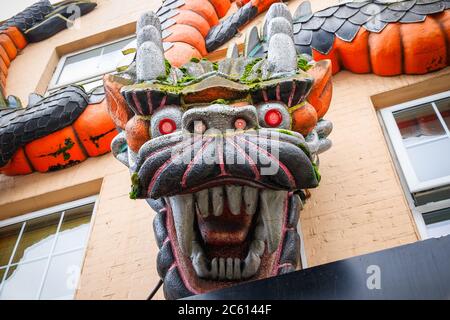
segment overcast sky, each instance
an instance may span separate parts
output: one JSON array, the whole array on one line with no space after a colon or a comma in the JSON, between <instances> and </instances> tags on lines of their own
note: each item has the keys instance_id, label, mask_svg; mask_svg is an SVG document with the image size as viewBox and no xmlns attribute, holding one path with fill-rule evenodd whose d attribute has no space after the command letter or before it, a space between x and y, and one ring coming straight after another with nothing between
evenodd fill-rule
<instances>
[{"instance_id":1,"label":"overcast sky","mask_svg":"<svg viewBox=\"0 0 450 320\"><path fill-rule=\"evenodd\" d=\"M38 0L0 0L1 4L0 17L0 21L3 21L11 17L33 3L38 2ZM60 2L62 0L50 0L51 4L52 3Z\"/></svg>"}]
</instances>

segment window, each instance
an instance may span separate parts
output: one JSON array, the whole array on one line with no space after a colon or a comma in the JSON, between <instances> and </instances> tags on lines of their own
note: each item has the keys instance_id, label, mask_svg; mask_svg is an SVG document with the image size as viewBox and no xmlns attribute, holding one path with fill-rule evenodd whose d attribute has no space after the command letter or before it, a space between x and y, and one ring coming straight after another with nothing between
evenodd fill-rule
<instances>
[{"instance_id":1,"label":"window","mask_svg":"<svg viewBox=\"0 0 450 320\"><path fill-rule=\"evenodd\" d=\"M136 39L134 36L110 43L94 47L78 52L69 54L61 58L48 89L51 92L59 88L72 84L77 84L82 85L87 92L102 84L102 76L107 73L115 72L118 67L129 65L132 61L134 55L125 55L129 49L136 47Z\"/></svg>"},{"instance_id":2,"label":"window","mask_svg":"<svg viewBox=\"0 0 450 320\"><path fill-rule=\"evenodd\" d=\"M427 226L428 236L431 237L437 237L450 234L450 208L444 208L446 209L439 210L432 212L424 214L424 221Z\"/></svg>"},{"instance_id":3,"label":"window","mask_svg":"<svg viewBox=\"0 0 450 320\"><path fill-rule=\"evenodd\" d=\"M90 227L91 218L94 208L96 197L90 197L0 222L0 300L17 299L73 299L77 285Z\"/></svg>"},{"instance_id":4,"label":"window","mask_svg":"<svg viewBox=\"0 0 450 320\"><path fill-rule=\"evenodd\" d=\"M396 162L396 166L399 172L413 210L420 218L418 222L419 228L423 237L435 237L450 234L450 90L443 93L397 105L381 110L381 116L385 126L385 132L389 138L391 150Z\"/></svg>"}]
</instances>

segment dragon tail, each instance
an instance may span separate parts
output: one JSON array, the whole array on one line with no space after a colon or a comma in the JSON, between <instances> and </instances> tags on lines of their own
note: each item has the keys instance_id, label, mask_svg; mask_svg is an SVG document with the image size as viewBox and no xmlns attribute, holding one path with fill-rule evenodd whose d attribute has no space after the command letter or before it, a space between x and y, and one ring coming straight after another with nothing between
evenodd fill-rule
<instances>
[{"instance_id":1,"label":"dragon tail","mask_svg":"<svg viewBox=\"0 0 450 320\"><path fill-rule=\"evenodd\" d=\"M441 69L447 66L450 59L450 11L445 11L437 14L428 16L422 23L389 23L382 32L376 33L360 28L353 41L349 42L336 38L332 48L329 53L325 54L313 49L313 57L317 60L328 59L332 60L333 73L338 73L342 68L355 73L372 73L383 76L392 76L402 74L422 74Z\"/></svg>"},{"instance_id":2,"label":"dragon tail","mask_svg":"<svg viewBox=\"0 0 450 320\"><path fill-rule=\"evenodd\" d=\"M260 13L268 9L270 5L276 2L282 2L279 0L243 0L239 1L229 0L179 0L175 1L171 0L165 0L156 13L161 21L162 36L166 59L174 66L179 67L193 59L200 59L216 49L229 40L237 33L239 28L245 25L253 19ZM236 2L237 6L241 6L238 10L221 20L220 19L226 16L231 10L232 2Z\"/></svg>"},{"instance_id":3,"label":"dragon tail","mask_svg":"<svg viewBox=\"0 0 450 320\"><path fill-rule=\"evenodd\" d=\"M298 8L294 17L294 39L298 52L310 54L315 60L331 59L334 74L343 69L356 73L372 73L383 76L391 76L403 74L422 74L446 67L450 61L450 1L445 0L422 0L419 1L383 2L379 1L351 2L341 4L312 13L309 2L303 2Z\"/></svg>"}]
</instances>

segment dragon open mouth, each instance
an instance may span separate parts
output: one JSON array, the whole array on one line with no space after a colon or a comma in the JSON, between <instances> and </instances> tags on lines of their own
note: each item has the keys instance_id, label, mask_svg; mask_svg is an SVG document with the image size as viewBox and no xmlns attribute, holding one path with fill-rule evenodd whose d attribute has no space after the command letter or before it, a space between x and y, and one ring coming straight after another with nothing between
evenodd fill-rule
<instances>
[{"instance_id":1,"label":"dragon open mouth","mask_svg":"<svg viewBox=\"0 0 450 320\"><path fill-rule=\"evenodd\" d=\"M300 266L300 238L297 232L297 224L300 210L304 206L301 198L302 192L295 193L282 190L260 189L243 185L222 185L192 193L173 196L157 200L162 206L154 222L154 231L160 245L160 251L158 255L158 271L165 283L164 290L167 298L174 299L226 287L238 282L260 279L293 271ZM241 206L237 212L239 198ZM203 211L208 203L208 211ZM155 202L150 202L156 209Z\"/></svg>"},{"instance_id":2,"label":"dragon open mouth","mask_svg":"<svg viewBox=\"0 0 450 320\"><path fill-rule=\"evenodd\" d=\"M267 264L262 262L269 260L271 255L282 249L282 243L289 213L288 200L293 195L286 191L279 191L267 189L260 189L243 185L225 185L199 191L194 194L188 194L170 197L166 200L169 205L173 220L177 241L182 253L190 257L190 262L197 276L201 278L223 281L239 281L253 277L259 272L263 276L267 276L276 271ZM292 269L296 267L297 261L288 261ZM295 195L295 201L299 203L299 199Z\"/></svg>"},{"instance_id":3,"label":"dragon open mouth","mask_svg":"<svg viewBox=\"0 0 450 320\"><path fill-rule=\"evenodd\" d=\"M198 137L185 132L175 133L163 140L156 138L145 143L139 151L134 169L138 178L137 196L144 198L154 198L150 202L156 211L164 212L164 218L154 227L158 238L164 238L159 257L160 274L166 278L171 268L176 268L179 280L174 283L183 283L190 294L204 292L233 284L238 281L258 279L294 270L298 266L300 241L296 229L299 211L302 206L302 189L317 186L318 178L309 154L309 148L303 136L293 132L259 128L259 130L236 131L232 134L203 135ZM165 243L170 244L170 248L164 249ZM160 263L167 260L172 263Z\"/></svg>"}]
</instances>

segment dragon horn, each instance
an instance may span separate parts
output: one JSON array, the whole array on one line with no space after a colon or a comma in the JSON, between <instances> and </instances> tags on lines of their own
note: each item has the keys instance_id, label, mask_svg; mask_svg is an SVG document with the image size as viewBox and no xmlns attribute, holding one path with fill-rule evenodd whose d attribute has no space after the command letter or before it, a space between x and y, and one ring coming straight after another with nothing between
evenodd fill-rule
<instances>
[{"instance_id":1,"label":"dragon horn","mask_svg":"<svg viewBox=\"0 0 450 320\"><path fill-rule=\"evenodd\" d=\"M239 56L239 49L236 43L233 43L228 47L226 57L229 58L238 58Z\"/></svg>"},{"instance_id":2,"label":"dragon horn","mask_svg":"<svg viewBox=\"0 0 450 320\"><path fill-rule=\"evenodd\" d=\"M245 57L249 57L252 53L256 47L261 45L261 41L259 35L258 29L255 25L246 33L244 51L244 55Z\"/></svg>"},{"instance_id":3,"label":"dragon horn","mask_svg":"<svg viewBox=\"0 0 450 320\"><path fill-rule=\"evenodd\" d=\"M161 26L158 17L152 12L147 12L141 16L137 23L137 46L136 67L137 81L147 81L154 80L161 76L165 76L166 72L164 57L164 52L161 37Z\"/></svg>"},{"instance_id":4,"label":"dragon horn","mask_svg":"<svg viewBox=\"0 0 450 320\"><path fill-rule=\"evenodd\" d=\"M140 17L137 22L137 30L139 30L146 26L151 25L152 25L158 29L159 33L161 33L162 32L161 25L159 18L151 11L150 11L143 13Z\"/></svg>"},{"instance_id":5,"label":"dragon horn","mask_svg":"<svg viewBox=\"0 0 450 320\"><path fill-rule=\"evenodd\" d=\"M268 25L267 33L269 41L272 37L272 36L276 34L281 33L288 35L292 40L293 38L293 24L283 17L276 17L271 19Z\"/></svg>"},{"instance_id":6,"label":"dragon horn","mask_svg":"<svg viewBox=\"0 0 450 320\"><path fill-rule=\"evenodd\" d=\"M292 16L287 6L283 3L276 3L272 5L271 5L265 17L265 20L263 26L263 38L267 40L269 39L268 34L268 30L269 24L272 19L276 17L283 17L288 20L289 23L292 24Z\"/></svg>"},{"instance_id":7,"label":"dragon horn","mask_svg":"<svg viewBox=\"0 0 450 320\"><path fill-rule=\"evenodd\" d=\"M282 3L278 3L271 6L267 14L265 23L267 40L269 44L268 55L269 70L274 73L287 72L294 72L297 68L297 55L295 46L293 40L293 36L292 17L286 5Z\"/></svg>"}]
</instances>

